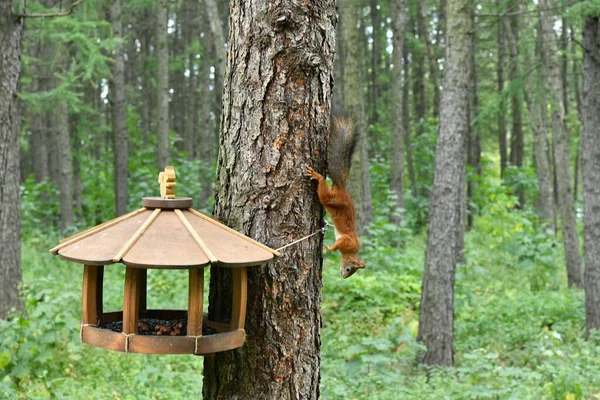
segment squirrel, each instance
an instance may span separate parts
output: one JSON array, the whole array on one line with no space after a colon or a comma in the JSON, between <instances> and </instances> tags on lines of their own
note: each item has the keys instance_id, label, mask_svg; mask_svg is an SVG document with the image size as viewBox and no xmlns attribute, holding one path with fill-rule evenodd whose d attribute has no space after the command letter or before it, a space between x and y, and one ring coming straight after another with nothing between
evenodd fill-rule
<instances>
[{"instance_id":1,"label":"squirrel","mask_svg":"<svg viewBox=\"0 0 600 400\"><path fill-rule=\"evenodd\" d=\"M354 205L346 185L351 165L351 160L357 144L358 138L354 130L354 126L351 120L342 118L334 118L334 126L330 132L328 164L328 171L333 183L331 187L327 184L324 176L316 172L310 166L306 166L306 175L312 179L317 180L318 184L317 189L319 200L333 220L336 240L332 247L325 246L328 251L340 250L342 257L340 273L344 279L352 276L357 270L365 268L365 264L359 259L358 252L360 244L356 232Z\"/></svg>"}]
</instances>

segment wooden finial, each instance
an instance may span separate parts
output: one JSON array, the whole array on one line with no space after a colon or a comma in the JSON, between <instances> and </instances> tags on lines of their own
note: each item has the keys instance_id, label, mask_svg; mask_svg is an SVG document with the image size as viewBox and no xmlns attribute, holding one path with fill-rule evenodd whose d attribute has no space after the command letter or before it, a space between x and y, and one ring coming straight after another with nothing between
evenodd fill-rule
<instances>
[{"instance_id":1,"label":"wooden finial","mask_svg":"<svg viewBox=\"0 0 600 400\"><path fill-rule=\"evenodd\" d=\"M173 166L167 166L164 171L159 173L158 182L160 185L160 194L162 198L171 199L175 198L174 190L176 186L176 181L175 183L176 176L175 171Z\"/></svg>"}]
</instances>

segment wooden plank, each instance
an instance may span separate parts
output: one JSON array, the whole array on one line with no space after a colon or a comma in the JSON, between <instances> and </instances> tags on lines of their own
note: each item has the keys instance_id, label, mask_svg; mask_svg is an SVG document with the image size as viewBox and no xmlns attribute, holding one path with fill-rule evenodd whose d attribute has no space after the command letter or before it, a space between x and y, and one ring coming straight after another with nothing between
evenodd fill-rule
<instances>
[{"instance_id":1,"label":"wooden plank","mask_svg":"<svg viewBox=\"0 0 600 400\"><path fill-rule=\"evenodd\" d=\"M188 231L192 236L201 249L210 261L213 264L218 262L218 260L204 242L180 210L176 209L175 212Z\"/></svg>"},{"instance_id":2,"label":"wooden plank","mask_svg":"<svg viewBox=\"0 0 600 400\"><path fill-rule=\"evenodd\" d=\"M99 270L103 267L88 265L84 265L82 297L82 304L83 314L82 316L83 324L97 325L99 320L99 315L98 310L101 309L101 300L102 292L98 290L102 283ZM97 303L100 298L100 305Z\"/></svg>"},{"instance_id":3,"label":"wooden plank","mask_svg":"<svg viewBox=\"0 0 600 400\"><path fill-rule=\"evenodd\" d=\"M195 338L187 336L163 336L141 335L135 335L129 337L129 347L128 351L133 353L150 354L193 354L195 347Z\"/></svg>"},{"instance_id":4,"label":"wooden plank","mask_svg":"<svg viewBox=\"0 0 600 400\"><path fill-rule=\"evenodd\" d=\"M184 269L200 266L210 265L210 261L204 253L199 248L197 243L187 230L175 212L170 210L163 210L160 215L131 249L127 253L121 261L124 265L141 268L147 268Z\"/></svg>"},{"instance_id":5,"label":"wooden plank","mask_svg":"<svg viewBox=\"0 0 600 400\"><path fill-rule=\"evenodd\" d=\"M92 230L95 230L115 221L122 221L129 218L134 216L145 210L144 206L143 208L139 209L123 215L114 219L110 220L82 231L70 236L60 239L59 242L60 243L73 239Z\"/></svg>"},{"instance_id":6,"label":"wooden plank","mask_svg":"<svg viewBox=\"0 0 600 400\"><path fill-rule=\"evenodd\" d=\"M145 222L139 228L129 240L125 243L121 249L113 258L113 262L119 262L127 252L132 247L159 215L162 209L155 209Z\"/></svg>"},{"instance_id":7,"label":"wooden plank","mask_svg":"<svg viewBox=\"0 0 600 400\"><path fill-rule=\"evenodd\" d=\"M122 216L94 227L70 237L53 248L48 251L55 254L56 254L59 250L96 233L106 229L119 223L125 220L133 217L147 210L146 208L142 208L130 213Z\"/></svg>"},{"instance_id":8,"label":"wooden plank","mask_svg":"<svg viewBox=\"0 0 600 400\"><path fill-rule=\"evenodd\" d=\"M134 268L126 267L126 272L124 290L123 317L123 333L128 334L133 334L137 333L137 325L139 312L140 284L140 270Z\"/></svg>"},{"instance_id":9,"label":"wooden plank","mask_svg":"<svg viewBox=\"0 0 600 400\"><path fill-rule=\"evenodd\" d=\"M232 285L233 295L232 306L231 329L244 329L246 314L247 292L247 267L237 268L232 270Z\"/></svg>"},{"instance_id":10,"label":"wooden plank","mask_svg":"<svg viewBox=\"0 0 600 400\"><path fill-rule=\"evenodd\" d=\"M204 270L200 268L193 268L189 270L189 288L188 311L188 315L187 336L202 336L203 314L203 299L204 277Z\"/></svg>"},{"instance_id":11,"label":"wooden plank","mask_svg":"<svg viewBox=\"0 0 600 400\"><path fill-rule=\"evenodd\" d=\"M109 330L102 329L89 326L83 326L82 329L81 338L83 343L87 343L94 346L104 348L110 350L124 352L126 344L126 336L121 333L114 332Z\"/></svg>"},{"instance_id":12,"label":"wooden plank","mask_svg":"<svg viewBox=\"0 0 600 400\"><path fill-rule=\"evenodd\" d=\"M194 354L199 355L206 355L229 350L241 347L244 343L245 333L246 332L242 329L232 331L208 336L203 336L198 338L198 343L197 348Z\"/></svg>"},{"instance_id":13,"label":"wooden plank","mask_svg":"<svg viewBox=\"0 0 600 400\"><path fill-rule=\"evenodd\" d=\"M159 197L143 197L142 202L143 206L150 209L156 208L167 209L186 209L192 207L193 202L192 198L185 197L181 197L170 199L166 199Z\"/></svg>"},{"instance_id":14,"label":"wooden plank","mask_svg":"<svg viewBox=\"0 0 600 400\"><path fill-rule=\"evenodd\" d=\"M225 230L232 234L241 238L265 250L270 252L276 256L281 256L281 254L275 250L274 250L267 246L239 232L238 232L231 228L189 207L187 211Z\"/></svg>"},{"instance_id":15,"label":"wooden plank","mask_svg":"<svg viewBox=\"0 0 600 400\"><path fill-rule=\"evenodd\" d=\"M99 322L103 314L103 288L104 270L104 266L97 266L98 270L97 274L96 295L96 304L97 316Z\"/></svg>"}]
</instances>

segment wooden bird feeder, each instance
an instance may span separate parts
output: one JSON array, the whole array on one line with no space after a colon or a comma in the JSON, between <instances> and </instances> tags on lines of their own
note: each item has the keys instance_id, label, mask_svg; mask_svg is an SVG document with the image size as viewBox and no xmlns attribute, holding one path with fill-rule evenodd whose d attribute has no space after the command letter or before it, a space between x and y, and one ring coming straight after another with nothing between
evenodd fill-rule
<instances>
[{"instance_id":1,"label":"wooden bird feeder","mask_svg":"<svg viewBox=\"0 0 600 400\"><path fill-rule=\"evenodd\" d=\"M153 354L186 354L205 355L241 347L244 341L247 292L247 267L263 265L279 253L193 209L191 198L178 198L174 196L175 174L173 167L167 167L159 176L162 197L147 197L142 199L142 208L64 239L50 251L66 260L84 264L83 283L83 315L80 334L82 342L116 351ZM147 308L146 286L148 269L187 269L189 273L188 310L163 310ZM203 311L204 266L213 265L224 268L232 268L233 293L231 321L210 321ZM124 288L123 311L103 312L103 266L122 262L126 269ZM169 329L161 325L160 331L146 331L148 320L176 321Z\"/></svg>"}]
</instances>

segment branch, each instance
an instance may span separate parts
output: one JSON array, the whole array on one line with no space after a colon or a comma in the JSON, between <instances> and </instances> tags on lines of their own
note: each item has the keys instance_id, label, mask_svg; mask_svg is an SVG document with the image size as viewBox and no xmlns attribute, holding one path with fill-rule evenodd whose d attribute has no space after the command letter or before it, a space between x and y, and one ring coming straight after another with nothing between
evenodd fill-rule
<instances>
[{"instance_id":1,"label":"branch","mask_svg":"<svg viewBox=\"0 0 600 400\"><path fill-rule=\"evenodd\" d=\"M63 12L50 13L44 14L23 14L18 17L22 18L42 18L55 17L68 16L74 13L76 7L78 6L86 0L77 0L71 4L68 10Z\"/></svg>"}]
</instances>

